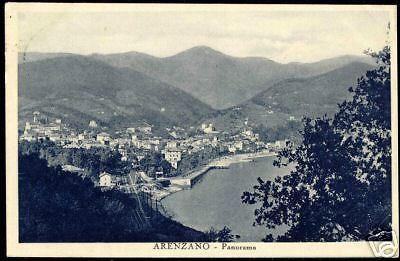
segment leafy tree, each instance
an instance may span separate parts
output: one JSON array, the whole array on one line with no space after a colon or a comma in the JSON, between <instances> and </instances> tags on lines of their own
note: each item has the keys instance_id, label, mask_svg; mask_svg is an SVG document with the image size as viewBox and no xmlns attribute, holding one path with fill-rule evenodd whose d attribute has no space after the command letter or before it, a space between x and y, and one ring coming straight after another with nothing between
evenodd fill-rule
<instances>
[{"instance_id":1,"label":"leafy tree","mask_svg":"<svg viewBox=\"0 0 400 261\"><path fill-rule=\"evenodd\" d=\"M72 173L62 171L61 167L48 167L46 160L40 159L38 154L34 153L29 155L19 154L19 172L18 176L19 182L19 240L24 243L41 242L119 242L202 241L204 237L203 233L186 227L159 214L148 222L144 222L149 213L143 213L139 207L136 198L116 190L102 191L99 187L94 187L92 182L88 179L83 179ZM145 202L141 202L144 210L151 209Z\"/></svg>"},{"instance_id":2,"label":"leafy tree","mask_svg":"<svg viewBox=\"0 0 400 261\"><path fill-rule=\"evenodd\" d=\"M218 231L213 227L207 232L205 233L206 241L213 242L233 242L235 238L240 238L240 236L238 235L233 235L231 229L226 226L224 226L224 228Z\"/></svg>"},{"instance_id":3,"label":"leafy tree","mask_svg":"<svg viewBox=\"0 0 400 261\"><path fill-rule=\"evenodd\" d=\"M41 158L46 159L51 166L63 165L70 164L85 169L88 176L90 176L93 180L97 180L100 172L105 171L120 173L127 173L130 169L127 162L120 161L122 155L117 151L113 151L108 148L93 148L89 149L77 148L63 148L50 141L39 141L35 142L21 141L19 144L19 153L28 155L37 153Z\"/></svg>"},{"instance_id":4,"label":"leafy tree","mask_svg":"<svg viewBox=\"0 0 400 261\"><path fill-rule=\"evenodd\" d=\"M140 168L144 171L148 172L148 175L154 177L156 171L163 171L166 175L170 172L172 167L171 166L169 162L164 159L161 153L150 153L145 156L140 162Z\"/></svg>"},{"instance_id":5,"label":"leafy tree","mask_svg":"<svg viewBox=\"0 0 400 261\"><path fill-rule=\"evenodd\" d=\"M221 155L220 150L211 146L205 146L204 149L194 152L190 154L185 154L182 156L182 160L179 162L178 166L178 170L181 174L182 173L192 170L204 164L209 162L209 161L218 157Z\"/></svg>"},{"instance_id":6,"label":"leafy tree","mask_svg":"<svg viewBox=\"0 0 400 261\"><path fill-rule=\"evenodd\" d=\"M268 130L264 124L259 124L257 125L253 128L254 132L259 134L259 137L261 141L266 142L268 141Z\"/></svg>"},{"instance_id":7,"label":"leafy tree","mask_svg":"<svg viewBox=\"0 0 400 261\"><path fill-rule=\"evenodd\" d=\"M265 131L267 135L262 139L266 142L272 142L278 140L289 139L294 140L298 140L298 134L299 130L303 127L300 121L289 121L284 124L267 128Z\"/></svg>"},{"instance_id":8,"label":"leafy tree","mask_svg":"<svg viewBox=\"0 0 400 261\"><path fill-rule=\"evenodd\" d=\"M339 110L331 120L325 116L314 120L307 118L303 120L304 128L300 133L303 141L297 148L292 144L280 152L274 164L280 167L289 165L293 168L290 174L276 178L272 181L264 181L260 177L252 192L243 192L242 201L248 204L258 204L255 214L255 225L264 225L268 230L284 225L289 227L286 233L278 236L266 234L265 241L328 241L367 240L372 234L391 229L391 178L390 69L390 49L387 45L382 51L370 54L377 59L377 68L367 72L365 76L359 78L356 86L348 90L354 94L351 101L346 101L339 105Z\"/></svg>"}]
</instances>

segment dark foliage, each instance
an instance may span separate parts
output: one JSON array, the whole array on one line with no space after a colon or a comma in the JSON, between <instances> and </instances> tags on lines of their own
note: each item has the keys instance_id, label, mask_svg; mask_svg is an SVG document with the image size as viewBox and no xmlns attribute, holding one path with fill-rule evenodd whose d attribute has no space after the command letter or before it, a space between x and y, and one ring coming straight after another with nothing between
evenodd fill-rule
<instances>
[{"instance_id":1,"label":"dark foliage","mask_svg":"<svg viewBox=\"0 0 400 261\"><path fill-rule=\"evenodd\" d=\"M121 156L117 151L113 151L108 148L93 148L89 149L79 148L63 148L50 141L39 141L35 142L21 141L19 144L19 152L22 154L28 154L37 153L40 158L47 160L49 165L52 166L64 165L68 164L85 169L87 176L92 178L94 181L98 180L98 174L103 171L113 172L117 173L130 172L129 164L120 160Z\"/></svg>"},{"instance_id":2,"label":"dark foliage","mask_svg":"<svg viewBox=\"0 0 400 261\"><path fill-rule=\"evenodd\" d=\"M206 146L205 148L199 151L189 154L185 154L182 156L182 160L179 162L178 167L178 172L180 173L184 173L194 169L202 166L210 161L223 155L223 153L218 149L211 146Z\"/></svg>"},{"instance_id":3,"label":"dark foliage","mask_svg":"<svg viewBox=\"0 0 400 261\"><path fill-rule=\"evenodd\" d=\"M242 196L243 202L260 206L255 211L255 224L265 226L268 230L283 225L289 226L289 230L283 235L276 237L268 233L264 241L333 241L368 240L373 234L391 230L391 173L390 76L390 47L385 47L381 52L371 55L377 59L378 68L367 72L366 76L358 79L357 85L349 90L353 95L352 100L343 102L333 119L326 117L311 119L307 118L303 120L302 142L298 147L290 146L279 153L278 160L274 163L278 166L294 164L294 169L286 176L278 177L273 181L263 181L260 177L253 192L244 192Z\"/></svg>"},{"instance_id":4,"label":"dark foliage","mask_svg":"<svg viewBox=\"0 0 400 261\"><path fill-rule=\"evenodd\" d=\"M232 233L231 229L226 226L224 226L224 228L220 230L219 231L212 227L211 228L205 235L207 240L205 241L216 242L232 242L237 238L241 238L239 237L241 236L232 234Z\"/></svg>"},{"instance_id":5,"label":"dark foliage","mask_svg":"<svg viewBox=\"0 0 400 261\"><path fill-rule=\"evenodd\" d=\"M90 120L95 120L101 126L123 128L138 124L145 121L159 127L192 124L214 110L207 105L194 98L185 92L171 85L164 83L161 79L147 76L148 74L126 68L119 68L109 65L90 56L70 55L47 59L40 59L35 61L18 64L18 88L21 101L19 105L19 119L27 118L35 110L50 114L73 126L86 127ZM166 111L161 111L162 107Z\"/></svg>"},{"instance_id":6,"label":"dark foliage","mask_svg":"<svg viewBox=\"0 0 400 261\"><path fill-rule=\"evenodd\" d=\"M280 140L289 139L293 141L298 139L299 137L298 131L301 129L302 125L300 121L289 121L282 125L274 126L269 128L261 129L261 131L257 132L257 130L254 132L260 133L260 137L263 141L268 142L272 142L278 140Z\"/></svg>"},{"instance_id":7,"label":"dark foliage","mask_svg":"<svg viewBox=\"0 0 400 261\"><path fill-rule=\"evenodd\" d=\"M166 177L170 174L172 168L170 163L164 159L161 153L159 153L155 152L155 153L146 154L146 156L141 160L140 161L140 169L146 172L150 177L154 177L156 176L156 172L159 171L163 172Z\"/></svg>"},{"instance_id":8,"label":"dark foliage","mask_svg":"<svg viewBox=\"0 0 400 261\"><path fill-rule=\"evenodd\" d=\"M40 158L34 153L29 155L19 155L19 238L20 242L143 242L166 241L200 241L204 238L204 234L184 226L158 214L150 222L146 222L147 213L139 212L138 203L134 198L115 190L103 191L95 187L89 179L83 179L72 173L62 171L60 167L48 167L46 160Z\"/></svg>"}]
</instances>

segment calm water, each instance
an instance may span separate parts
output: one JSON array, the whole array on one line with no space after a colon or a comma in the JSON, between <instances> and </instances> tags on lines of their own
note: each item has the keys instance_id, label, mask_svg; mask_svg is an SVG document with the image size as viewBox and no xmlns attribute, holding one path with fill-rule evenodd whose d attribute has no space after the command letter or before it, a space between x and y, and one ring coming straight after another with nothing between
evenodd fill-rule
<instances>
[{"instance_id":1,"label":"calm water","mask_svg":"<svg viewBox=\"0 0 400 261\"><path fill-rule=\"evenodd\" d=\"M242 237L236 241L259 241L265 236L267 231L265 227L253 226L255 205L246 205L241 202L241 196L243 191L250 191L252 187L257 183L257 177L261 177L263 180L272 179L278 175L283 175L290 171L286 168L277 168L272 165L274 157L256 159L255 162L248 162L232 164L229 169L223 169L213 170L204 175L202 179L191 189L175 193L165 198L162 203L174 219L185 225L201 231L206 231L213 227L220 230L225 225L232 229L232 232ZM283 229L277 229L276 233L280 233Z\"/></svg>"}]
</instances>

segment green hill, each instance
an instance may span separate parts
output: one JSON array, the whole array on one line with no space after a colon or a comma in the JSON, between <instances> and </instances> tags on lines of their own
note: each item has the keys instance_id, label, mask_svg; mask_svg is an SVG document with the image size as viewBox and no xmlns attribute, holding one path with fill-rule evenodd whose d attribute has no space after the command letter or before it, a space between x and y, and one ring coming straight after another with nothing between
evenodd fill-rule
<instances>
[{"instance_id":1,"label":"green hill","mask_svg":"<svg viewBox=\"0 0 400 261\"><path fill-rule=\"evenodd\" d=\"M287 124L290 119L299 120L304 116L321 116L325 114L332 115L337 109L337 104L351 97L348 88L356 83L357 78L365 74L367 70L372 69L374 66L364 63L354 62L324 74L306 78L301 78L284 80L273 85L242 104L228 109L216 112L210 120L220 129L230 129L242 126L245 119L249 119L249 122L257 124L263 124L269 127L283 126Z\"/></svg>"},{"instance_id":2,"label":"green hill","mask_svg":"<svg viewBox=\"0 0 400 261\"><path fill-rule=\"evenodd\" d=\"M258 93L283 80L295 78L305 78L323 74L354 62L373 63L369 57L357 56L342 56L311 63L299 63L281 64L265 58L257 57L247 57L243 58L230 56L205 46L197 46L170 57L160 58L136 52L104 55L93 55L92 57L105 62L113 66L122 68L127 67L163 81L179 88L217 109L223 109L243 103Z\"/></svg>"},{"instance_id":3,"label":"green hill","mask_svg":"<svg viewBox=\"0 0 400 261\"><path fill-rule=\"evenodd\" d=\"M153 242L166 241L170 242L183 241L203 241L207 239L206 234L184 226L159 214L146 222L147 214L140 210L136 199L116 190L102 191L87 179L82 180L77 174L62 171L61 167L55 168L47 166L46 160L39 159L38 154L25 155L19 154L19 161L19 239L21 243L78 242Z\"/></svg>"},{"instance_id":4,"label":"green hill","mask_svg":"<svg viewBox=\"0 0 400 261\"><path fill-rule=\"evenodd\" d=\"M125 127L135 123L144 121L158 126L169 125L181 125L193 123L214 110L183 91L144 74L127 68L116 68L97 60L82 56L64 56L19 64L19 95L20 99L19 106L21 119L37 110L59 117L78 125L87 126L88 121L93 119L106 125Z\"/></svg>"}]
</instances>

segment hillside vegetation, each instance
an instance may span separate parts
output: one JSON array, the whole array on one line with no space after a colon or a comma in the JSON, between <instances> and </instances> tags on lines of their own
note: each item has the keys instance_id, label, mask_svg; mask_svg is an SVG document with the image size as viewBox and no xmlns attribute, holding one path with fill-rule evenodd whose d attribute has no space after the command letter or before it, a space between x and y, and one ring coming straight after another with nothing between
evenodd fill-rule
<instances>
[{"instance_id":1,"label":"hillside vegetation","mask_svg":"<svg viewBox=\"0 0 400 261\"><path fill-rule=\"evenodd\" d=\"M247 101L235 107L216 112L210 120L216 124L218 128L231 128L242 125L245 119L249 119L250 122L262 124L269 128L273 128L281 126L286 126L291 118L296 121L300 121L303 116L310 116L317 117L325 114L331 115L337 110L337 104L344 100L350 99L352 95L347 89L357 82L357 78L365 74L365 72L374 67L368 64L355 62L321 75L304 78L300 78L284 80L271 86L266 90L259 93Z\"/></svg>"},{"instance_id":2,"label":"hillside vegetation","mask_svg":"<svg viewBox=\"0 0 400 261\"><path fill-rule=\"evenodd\" d=\"M101 126L120 128L146 122L162 128L174 125L183 126L195 126L204 121L213 122L219 130L230 130L242 127L246 118L254 125L263 125L268 128L286 128L289 119L299 120L304 116L332 114L338 102L351 97L347 90L357 78L373 67L370 58L359 56L342 56L311 63L297 63L281 64L265 58L254 57L240 58L230 56L204 46L198 46L169 57L161 58L137 52L104 55L96 54L85 56L69 54L33 53L21 53L19 69L19 113L21 126L34 110L42 111L48 115L60 118L73 126L86 127L90 120L96 120Z\"/></svg>"},{"instance_id":3,"label":"hillside vegetation","mask_svg":"<svg viewBox=\"0 0 400 261\"><path fill-rule=\"evenodd\" d=\"M240 104L260 92L280 81L293 78L304 78L319 75L339 68L353 62L372 64L373 60L367 57L359 56L342 56L313 63L298 63L282 64L262 57L248 57L242 58L230 56L205 46L197 46L170 57L160 58L135 52L105 55L94 55L93 57L114 66L131 68L175 86L183 90L216 109L223 109Z\"/></svg>"},{"instance_id":4,"label":"hillside vegetation","mask_svg":"<svg viewBox=\"0 0 400 261\"><path fill-rule=\"evenodd\" d=\"M87 125L88 121L93 119L105 124L116 126L125 127L133 123L145 121L157 125L175 124L180 125L194 122L213 111L209 106L199 101L183 91L141 73L125 68L117 68L96 60L81 56L66 56L19 64L19 74L20 118L35 110L39 110L68 120L75 124Z\"/></svg>"},{"instance_id":5,"label":"hillside vegetation","mask_svg":"<svg viewBox=\"0 0 400 261\"><path fill-rule=\"evenodd\" d=\"M137 200L121 192L114 190L102 192L99 188L93 187L93 183L88 179L82 180L78 175L68 172L62 171L60 167L48 167L46 160L40 159L37 154L25 155L19 154L19 240L24 243L33 242L140 242L177 241L203 241L208 240L203 233L184 226L159 214L147 223L146 216L150 214L139 210Z\"/></svg>"}]
</instances>

